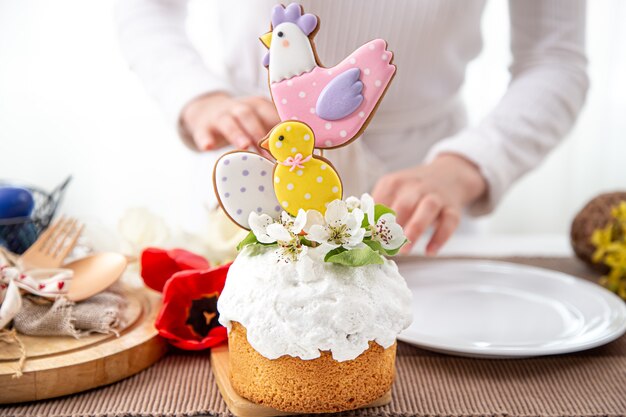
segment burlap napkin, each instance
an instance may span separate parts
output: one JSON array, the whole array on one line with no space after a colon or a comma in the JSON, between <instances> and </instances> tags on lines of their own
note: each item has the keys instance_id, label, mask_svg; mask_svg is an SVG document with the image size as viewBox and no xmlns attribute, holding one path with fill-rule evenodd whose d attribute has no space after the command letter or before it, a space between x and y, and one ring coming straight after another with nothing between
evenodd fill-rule
<instances>
[{"instance_id":1,"label":"burlap napkin","mask_svg":"<svg viewBox=\"0 0 626 417\"><path fill-rule=\"evenodd\" d=\"M23 307L14 319L13 326L17 333L36 336L72 336L77 338L92 333L116 333L116 328L120 328L125 301L122 296L113 291L109 290L91 297L81 302L75 303L64 298L53 300L48 300L29 295L23 297Z\"/></svg>"},{"instance_id":2,"label":"burlap napkin","mask_svg":"<svg viewBox=\"0 0 626 417\"><path fill-rule=\"evenodd\" d=\"M116 333L115 329L121 326L122 314L125 305L125 301L114 285L106 291L81 302L75 303L62 297L55 299L49 299L30 294L22 294L22 308L13 320L13 330L23 334L37 336L72 336L77 338L93 333ZM0 264L15 267L22 269L19 257L0 246Z\"/></svg>"}]
</instances>

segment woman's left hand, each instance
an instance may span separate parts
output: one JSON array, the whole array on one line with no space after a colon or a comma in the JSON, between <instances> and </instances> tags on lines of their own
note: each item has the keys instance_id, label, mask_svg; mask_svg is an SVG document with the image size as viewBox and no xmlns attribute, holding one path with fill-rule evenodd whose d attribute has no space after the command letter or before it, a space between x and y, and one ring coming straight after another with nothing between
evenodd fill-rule
<instances>
[{"instance_id":1,"label":"woman's left hand","mask_svg":"<svg viewBox=\"0 0 626 417\"><path fill-rule=\"evenodd\" d=\"M456 229L459 223L463 208L482 197L487 191L487 185L477 166L461 156L453 154L442 154L430 163L389 174L380 179L374 188L373 195L374 200L390 207L396 211L398 222L404 227L405 233L410 242L402 249L403 253L408 253L417 240L429 226L433 225L434 232L426 248L426 255L435 255Z\"/></svg>"}]
</instances>

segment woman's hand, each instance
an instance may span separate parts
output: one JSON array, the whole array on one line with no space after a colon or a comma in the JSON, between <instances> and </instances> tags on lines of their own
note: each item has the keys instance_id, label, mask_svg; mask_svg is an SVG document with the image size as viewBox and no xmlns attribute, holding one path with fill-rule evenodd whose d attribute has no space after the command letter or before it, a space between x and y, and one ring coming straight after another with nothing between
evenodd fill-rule
<instances>
[{"instance_id":1,"label":"woman's hand","mask_svg":"<svg viewBox=\"0 0 626 417\"><path fill-rule=\"evenodd\" d=\"M426 255L435 255L452 234L458 226L463 208L483 196L487 191L487 185L477 166L463 157L452 154L443 154L428 164L389 174L380 179L373 191L374 200L390 207L396 211L398 223L404 226L406 236L412 242L403 248L402 252L407 253L422 234L430 225L434 225L434 232L426 248Z\"/></svg>"},{"instance_id":2,"label":"woman's hand","mask_svg":"<svg viewBox=\"0 0 626 417\"><path fill-rule=\"evenodd\" d=\"M183 110L181 117L183 127L191 137L197 149L201 151L213 150L231 144L240 149L246 149L251 146L255 146L267 133L274 126L280 121L273 103L266 98L260 97L234 98L224 93L214 93L197 98L189 103Z\"/></svg>"}]
</instances>

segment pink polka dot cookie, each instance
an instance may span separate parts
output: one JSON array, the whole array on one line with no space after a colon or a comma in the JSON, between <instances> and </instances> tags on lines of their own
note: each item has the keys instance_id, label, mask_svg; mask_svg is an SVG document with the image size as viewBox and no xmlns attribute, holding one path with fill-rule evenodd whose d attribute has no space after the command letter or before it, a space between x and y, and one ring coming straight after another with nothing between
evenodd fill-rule
<instances>
[{"instance_id":1,"label":"pink polka dot cookie","mask_svg":"<svg viewBox=\"0 0 626 417\"><path fill-rule=\"evenodd\" d=\"M313 40L319 26L319 20L316 15L302 13L301 5L294 3L285 8L281 5L275 6L272 13L271 31L262 36L261 40L269 50L263 62L268 67L270 88L275 105L282 121L297 120L308 124L316 136L316 148L332 148L343 146L360 135L374 114L396 71L396 67L391 63L393 56L384 40L376 39L360 47L334 67L324 67L319 63Z\"/></svg>"}]
</instances>

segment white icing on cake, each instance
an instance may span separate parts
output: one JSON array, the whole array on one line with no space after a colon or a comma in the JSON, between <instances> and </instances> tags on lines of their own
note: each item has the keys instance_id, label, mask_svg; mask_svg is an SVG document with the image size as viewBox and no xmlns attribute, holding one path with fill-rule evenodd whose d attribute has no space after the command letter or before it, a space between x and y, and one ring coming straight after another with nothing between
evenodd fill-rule
<instances>
[{"instance_id":1,"label":"white icing on cake","mask_svg":"<svg viewBox=\"0 0 626 417\"><path fill-rule=\"evenodd\" d=\"M388 348L395 342L397 334L410 325L412 320L411 305L411 293L393 261L385 259L384 265L368 265L360 267L348 267L322 261L324 254L319 248L309 250L296 262L279 261L274 247L262 248L247 246L238 256L229 271L225 287L218 301L219 321L229 329L232 321L240 322L247 330L248 343L265 358L274 359L287 355L307 360L319 357L321 350L331 352L334 359L338 361L352 360L368 349L370 341L374 341L384 348Z\"/></svg>"}]
</instances>

